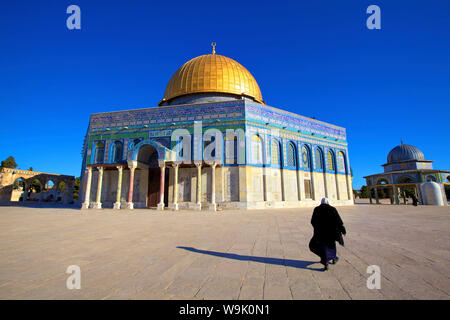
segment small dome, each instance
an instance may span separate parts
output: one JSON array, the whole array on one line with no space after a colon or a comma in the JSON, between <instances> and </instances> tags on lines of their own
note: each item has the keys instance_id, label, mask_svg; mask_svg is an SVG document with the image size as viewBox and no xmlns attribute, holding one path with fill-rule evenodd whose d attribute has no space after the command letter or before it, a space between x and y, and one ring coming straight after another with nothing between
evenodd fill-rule
<instances>
[{"instance_id":1,"label":"small dome","mask_svg":"<svg viewBox=\"0 0 450 320\"><path fill-rule=\"evenodd\" d=\"M424 153L417 148L411 145L404 144L400 144L402 145L397 146L388 153L387 159L388 163L392 163L408 161L421 161L425 160Z\"/></svg>"},{"instance_id":2,"label":"small dome","mask_svg":"<svg viewBox=\"0 0 450 320\"><path fill-rule=\"evenodd\" d=\"M236 61L227 57L214 54L203 55L195 58L187 62L182 66L178 70L171 78L165 90L164 98L159 105L174 98L189 94L204 93L220 93L249 96L258 102L263 103L261 92L257 82L248 70Z\"/></svg>"}]
</instances>

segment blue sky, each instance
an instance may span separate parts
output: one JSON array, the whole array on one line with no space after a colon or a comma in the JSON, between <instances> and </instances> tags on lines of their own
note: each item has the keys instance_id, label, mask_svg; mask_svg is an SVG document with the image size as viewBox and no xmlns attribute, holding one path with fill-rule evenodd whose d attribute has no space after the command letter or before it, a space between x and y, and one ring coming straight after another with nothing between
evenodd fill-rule
<instances>
[{"instance_id":1,"label":"blue sky","mask_svg":"<svg viewBox=\"0 0 450 320\"><path fill-rule=\"evenodd\" d=\"M354 187L358 188L365 183L363 176L380 172L390 150L402 141L420 148L437 169L450 169L448 124L450 116L450 0L369 1L346 0L336 1L136 1L79 1L28 1L17 0L0 2L0 102L1 122L0 160L13 154L20 168L74 175L80 174L82 143L91 113L155 106L162 97L169 78L184 62L199 55L210 53L212 40L217 43L216 52L237 60L251 72L259 83L264 99L269 105L345 127L348 135L350 162L355 176ZM376 3L381 9L381 30L367 30L366 25L366 7ZM66 7L76 3L81 9L81 30L68 30L66 26Z\"/></svg>"}]
</instances>

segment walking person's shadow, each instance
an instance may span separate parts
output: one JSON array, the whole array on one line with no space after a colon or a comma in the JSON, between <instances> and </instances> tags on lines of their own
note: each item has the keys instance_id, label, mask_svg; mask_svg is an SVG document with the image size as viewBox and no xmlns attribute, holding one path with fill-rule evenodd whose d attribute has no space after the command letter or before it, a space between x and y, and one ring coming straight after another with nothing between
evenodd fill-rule
<instances>
[{"instance_id":1,"label":"walking person's shadow","mask_svg":"<svg viewBox=\"0 0 450 320\"><path fill-rule=\"evenodd\" d=\"M297 260L274 258L252 256L235 254L204 250L202 250L191 247L178 246L178 248L197 253L205 254L219 257L243 261L250 261L278 265L291 267L310 270L317 271L323 271L323 268L313 268L308 266L319 262L309 261Z\"/></svg>"}]
</instances>

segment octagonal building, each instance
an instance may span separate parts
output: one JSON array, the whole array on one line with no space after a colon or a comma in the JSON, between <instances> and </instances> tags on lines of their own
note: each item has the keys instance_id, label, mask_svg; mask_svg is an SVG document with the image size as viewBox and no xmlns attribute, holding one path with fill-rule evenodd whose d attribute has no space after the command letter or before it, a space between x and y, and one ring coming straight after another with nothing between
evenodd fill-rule
<instances>
[{"instance_id":1,"label":"octagonal building","mask_svg":"<svg viewBox=\"0 0 450 320\"><path fill-rule=\"evenodd\" d=\"M328 197L333 205L351 205L353 200L346 133L344 128L269 106L265 102L257 82L250 72L235 60L215 53L214 48L212 54L203 55L190 60L181 66L169 81L162 99L156 107L92 114L89 123L83 146L82 179L80 197L82 208L136 208L216 210L229 208L250 209L278 207L316 206L323 197Z\"/></svg>"}]
</instances>

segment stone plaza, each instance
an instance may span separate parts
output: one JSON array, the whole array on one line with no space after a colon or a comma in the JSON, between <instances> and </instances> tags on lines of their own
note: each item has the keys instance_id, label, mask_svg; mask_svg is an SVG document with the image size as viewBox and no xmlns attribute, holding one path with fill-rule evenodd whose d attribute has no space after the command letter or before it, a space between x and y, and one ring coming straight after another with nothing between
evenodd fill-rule
<instances>
[{"instance_id":1,"label":"stone plaza","mask_svg":"<svg viewBox=\"0 0 450 320\"><path fill-rule=\"evenodd\" d=\"M343 206L338 209L347 229L344 248L338 245L339 262L324 273L317 257L309 251L308 244L313 232L310 222L312 208L253 210L196 211L118 210L108 209L87 211L64 207L0 206L0 299L429 299L450 299L450 210L448 206L373 205L358 202L353 206ZM81 289L67 290L66 283L69 276L66 271L70 265L79 265L81 272ZM371 265L378 265L381 271L381 289L367 289L367 268Z\"/></svg>"}]
</instances>

